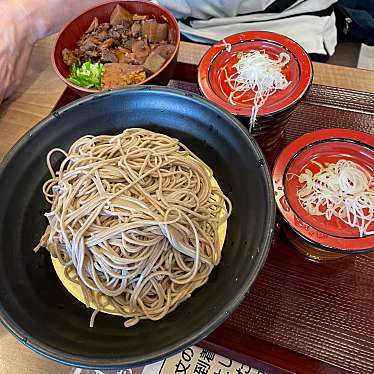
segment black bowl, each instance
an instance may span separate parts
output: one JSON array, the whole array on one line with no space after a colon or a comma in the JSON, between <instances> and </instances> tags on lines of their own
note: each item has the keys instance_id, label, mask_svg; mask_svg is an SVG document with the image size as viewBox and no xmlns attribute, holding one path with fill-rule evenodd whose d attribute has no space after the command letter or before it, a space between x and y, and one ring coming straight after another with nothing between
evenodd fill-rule
<instances>
[{"instance_id":1,"label":"black bowl","mask_svg":"<svg viewBox=\"0 0 374 374\"><path fill-rule=\"evenodd\" d=\"M0 313L3 324L22 342L35 351L62 363L87 368L113 369L139 365L161 359L201 340L221 324L245 297L265 261L274 229L275 208L271 178L263 155L255 141L233 116L197 95L174 89L144 86L87 96L53 113L28 132L11 150L0 167ZM41 191L42 182L47 179L46 154L53 147L67 148L78 138L87 134L116 134L128 127L144 127L178 138L211 166L221 187L233 202L233 213L229 220L221 263L212 273L209 281L173 312L159 322L143 321L131 328L123 328L123 318L102 314L97 317L94 329L88 326L91 312L65 290L55 273L48 252L42 249L36 254L32 252L47 224L43 214L48 208Z\"/></svg>"}]
</instances>

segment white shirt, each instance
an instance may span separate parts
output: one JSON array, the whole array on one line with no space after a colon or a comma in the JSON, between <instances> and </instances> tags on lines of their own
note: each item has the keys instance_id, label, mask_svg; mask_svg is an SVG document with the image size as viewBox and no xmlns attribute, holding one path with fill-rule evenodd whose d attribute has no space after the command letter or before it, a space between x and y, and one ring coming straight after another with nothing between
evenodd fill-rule
<instances>
[{"instance_id":1,"label":"white shirt","mask_svg":"<svg viewBox=\"0 0 374 374\"><path fill-rule=\"evenodd\" d=\"M335 15L331 6L338 0L296 0L292 1L272 0L156 0L162 5L171 10L179 21L182 34L195 41L208 43L212 43L233 34L245 31L272 31L289 37L302 45L308 53L326 54L333 55L337 41L337 31L335 23ZM194 18L188 22L182 22L187 17ZM283 9L282 4L292 4ZM275 8L280 12L271 12Z\"/></svg>"}]
</instances>

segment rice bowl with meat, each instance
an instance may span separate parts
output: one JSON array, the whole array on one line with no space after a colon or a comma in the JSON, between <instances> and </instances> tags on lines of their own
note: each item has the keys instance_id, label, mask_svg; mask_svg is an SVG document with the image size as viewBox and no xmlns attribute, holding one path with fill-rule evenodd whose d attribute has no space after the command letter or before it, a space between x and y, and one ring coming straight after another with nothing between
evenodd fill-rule
<instances>
[{"instance_id":1,"label":"rice bowl with meat","mask_svg":"<svg viewBox=\"0 0 374 374\"><path fill-rule=\"evenodd\" d=\"M175 28L171 25L166 17L156 18L152 15L131 13L118 3L111 13L109 22L99 22L98 17L93 18L90 25L78 41L74 49L63 48L61 52L63 63L70 68L70 75L68 79L74 85L88 89L110 89L121 88L131 84L139 84L162 69L175 53L177 37Z\"/></svg>"}]
</instances>

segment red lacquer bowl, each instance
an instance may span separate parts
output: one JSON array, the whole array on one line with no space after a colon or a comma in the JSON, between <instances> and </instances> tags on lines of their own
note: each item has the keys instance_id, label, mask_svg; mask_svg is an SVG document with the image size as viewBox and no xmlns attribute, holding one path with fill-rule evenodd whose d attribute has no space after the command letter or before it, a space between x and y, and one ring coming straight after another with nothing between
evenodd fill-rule
<instances>
[{"instance_id":1,"label":"red lacquer bowl","mask_svg":"<svg viewBox=\"0 0 374 374\"><path fill-rule=\"evenodd\" d=\"M320 169L313 161L321 163L335 163L340 159L350 160L358 164L374 176L374 136L361 132L343 129L328 129L306 134L287 146L279 156L275 163L273 173L273 182L278 209L292 231L314 248L318 248L324 251L337 252L342 254L370 252L374 250L374 235L360 237L358 229L353 228L334 216L329 220L322 216L311 215L303 207L299 201L297 194L302 185L296 176L300 175L306 168L315 173ZM374 231L374 223L368 229Z\"/></svg>"},{"instance_id":2,"label":"red lacquer bowl","mask_svg":"<svg viewBox=\"0 0 374 374\"><path fill-rule=\"evenodd\" d=\"M198 68L198 78L199 88L206 97L229 111L234 115L247 116L251 115L252 105L247 100L253 98L253 92L249 92L241 97L239 104L233 105L228 101L227 97L231 90L224 78L224 68L230 74L235 71L234 65L238 60L238 52L247 52L251 50L263 50L273 59L277 59L280 53L287 53L290 57L289 63L283 68L282 72L290 83L286 89L277 91L269 97L264 106L259 109L258 115L259 117L277 114L295 106L306 93L312 81L313 74L313 70L310 58L303 48L297 43L289 38L282 35L270 32L255 32L249 31L230 36L212 46L203 57Z\"/></svg>"},{"instance_id":3,"label":"red lacquer bowl","mask_svg":"<svg viewBox=\"0 0 374 374\"><path fill-rule=\"evenodd\" d=\"M281 53L285 53L290 57L290 61L283 67L282 72L290 83L285 90L278 90L272 95L268 97L264 105L259 109L255 125L250 129L252 134L263 150L269 162L272 162L282 143L282 137L290 116L297 105L306 94L311 84L313 76L313 70L311 61L308 55L302 47L294 41L282 35L270 32L242 32L228 37L212 46L203 57L198 68L198 80L199 88L204 96L234 114L248 128L253 105L254 92L248 91L236 100L235 106L230 102L229 97L232 90L227 81L227 77L236 72L234 65L238 62L239 58L238 54L242 52L248 52L252 50L265 51L273 61L278 58Z\"/></svg>"},{"instance_id":4,"label":"red lacquer bowl","mask_svg":"<svg viewBox=\"0 0 374 374\"><path fill-rule=\"evenodd\" d=\"M176 38L176 47L174 52L158 72L157 72L138 84L157 84L166 85L172 76L176 66L180 40L180 34L179 27L175 18L168 10L158 5L145 0L128 0L124 1L110 1L99 6L93 7L69 22L65 25L58 35L54 43L51 57L53 66L56 73L66 85L81 96L99 92L95 89L88 89L74 85L67 78L70 74L70 68L64 64L61 53L64 48L74 49L78 40L88 28L95 16L97 17L100 23L105 22L109 22L110 16L116 5L119 4L130 12L142 15L150 15L156 18L158 22L165 22L164 16L170 26L175 30Z\"/></svg>"}]
</instances>

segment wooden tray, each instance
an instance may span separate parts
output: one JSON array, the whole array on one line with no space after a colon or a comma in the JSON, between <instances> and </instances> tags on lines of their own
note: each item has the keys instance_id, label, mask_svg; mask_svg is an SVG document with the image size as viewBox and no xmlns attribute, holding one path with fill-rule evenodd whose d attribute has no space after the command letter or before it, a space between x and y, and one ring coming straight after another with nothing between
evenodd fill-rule
<instances>
[{"instance_id":1,"label":"wooden tray","mask_svg":"<svg viewBox=\"0 0 374 374\"><path fill-rule=\"evenodd\" d=\"M350 256L328 263L317 263L304 258L289 244L281 232L271 249L266 263L248 296L236 311L214 332L199 344L225 356L269 372L324 373L340 373L349 371L359 373L374 373L374 253L364 255ZM307 132L319 129L335 127L356 129L374 134L374 95L325 86L313 85L309 93L293 114L286 131L285 144ZM196 81L196 64L178 63L174 77L169 86L199 93ZM56 104L56 109L78 98L73 92L67 89Z\"/></svg>"}]
</instances>

